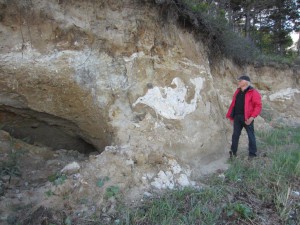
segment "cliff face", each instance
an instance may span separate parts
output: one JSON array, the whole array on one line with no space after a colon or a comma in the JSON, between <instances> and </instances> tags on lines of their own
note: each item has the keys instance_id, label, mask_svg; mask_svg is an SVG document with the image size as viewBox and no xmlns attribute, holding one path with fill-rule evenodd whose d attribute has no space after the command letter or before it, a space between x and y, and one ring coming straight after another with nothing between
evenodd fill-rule
<instances>
[{"instance_id":1,"label":"cliff face","mask_svg":"<svg viewBox=\"0 0 300 225\"><path fill-rule=\"evenodd\" d=\"M28 138L30 143L46 145L56 149L73 149L86 153L97 150L100 154L90 160L81 172L91 179L96 179L99 174L115 177L109 181L123 183L123 188L142 187L171 188L177 185L182 186L192 184L191 179L197 179L200 175L224 166L228 152L231 127L225 119L225 114L236 86L235 79L242 73L249 73L254 85L262 93L264 108L261 117L257 118L257 128L266 129L277 123L299 124L300 112L299 70L264 67L256 68L252 66L238 67L226 59L213 65L208 62L207 50L203 43L195 39L193 32L178 25L176 14L165 10L150 1L134 1L130 0L116 1L74 1L56 0L8 1L0 0L0 23L1 40L0 59L0 122L5 130L18 138ZM85 190L92 195L102 195L86 187L81 187L78 194Z\"/></svg>"},{"instance_id":2,"label":"cliff face","mask_svg":"<svg viewBox=\"0 0 300 225\"><path fill-rule=\"evenodd\" d=\"M132 1L122 1L118 3L114 1L89 1L85 3L62 1L39 1L28 3L16 2L1 5L4 13L1 25L3 32L1 58L1 106L4 120L10 119L11 123L16 120L23 121L23 125L7 125L7 130L14 130L17 135L22 136L24 131L32 132L36 138L33 142L44 142L49 133L44 138L41 133L48 128L53 136L52 146L56 148L73 146L72 141L80 139L94 146L101 152L108 145L128 145L136 151L146 152L159 151L180 157L187 162L200 166L199 161L206 157L213 158L203 160L207 162L223 157L225 139L223 113L220 108L221 103L216 89L204 46L195 40L192 33L177 27L174 15L167 15L149 3L136 3ZM59 142L66 141L69 145L57 145L57 139L69 135Z\"/></svg>"}]
</instances>

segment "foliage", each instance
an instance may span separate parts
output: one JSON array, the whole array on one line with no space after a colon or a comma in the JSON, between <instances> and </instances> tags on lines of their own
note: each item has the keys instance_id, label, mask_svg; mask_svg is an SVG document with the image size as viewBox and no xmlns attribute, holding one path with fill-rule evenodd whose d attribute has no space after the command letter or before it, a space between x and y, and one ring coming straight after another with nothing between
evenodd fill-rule
<instances>
[{"instance_id":1,"label":"foliage","mask_svg":"<svg viewBox=\"0 0 300 225\"><path fill-rule=\"evenodd\" d=\"M105 196L107 198L113 197L118 195L120 190L118 186L110 186L106 189Z\"/></svg>"},{"instance_id":2,"label":"foliage","mask_svg":"<svg viewBox=\"0 0 300 225\"><path fill-rule=\"evenodd\" d=\"M251 208L247 205L242 203L234 202L236 203L230 204L228 205L225 210L227 212L227 216L230 217L234 216L234 214L238 214L238 217L244 218L244 219L253 217L253 213Z\"/></svg>"},{"instance_id":3,"label":"foliage","mask_svg":"<svg viewBox=\"0 0 300 225\"><path fill-rule=\"evenodd\" d=\"M196 0L172 0L171 3L175 5L179 13L179 18L184 24L188 21L200 34L205 40L209 40L208 44L211 52L210 58L215 58L221 54L231 58L238 63L260 62L263 58L264 63L277 62L292 64L295 60L298 53L292 57L288 50L292 43L292 39L289 35L291 31L295 31L299 30L300 15L299 10L299 1L291 0L278 1L274 0L253 0L249 1L235 0L216 0L212 1Z\"/></svg>"},{"instance_id":4,"label":"foliage","mask_svg":"<svg viewBox=\"0 0 300 225\"><path fill-rule=\"evenodd\" d=\"M9 155L8 160L6 161L1 161L0 164L0 177L7 175L11 177L16 176L20 176L21 174L20 169L18 165L17 157L16 153L12 152Z\"/></svg>"},{"instance_id":5,"label":"foliage","mask_svg":"<svg viewBox=\"0 0 300 225\"><path fill-rule=\"evenodd\" d=\"M224 5L227 11L232 16L227 19L233 24L233 26L238 28L247 37L249 37L256 42L258 46L260 46L264 54L271 54L269 53L284 55L286 52L287 47L291 46L292 40L289 34L293 30L295 31L299 29L299 21L300 17L299 12L299 1L291 0L283 0L279 1L275 0L253 0L249 1L235 0L228 1L224 0L219 0L218 3L225 2L229 3Z\"/></svg>"},{"instance_id":6,"label":"foliage","mask_svg":"<svg viewBox=\"0 0 300 225\"><path fill-rule=\"evenodd\" d=\"M49 190L45 192L45 194L47 197L51 197L54 193L50 190Z\"/></svg>"},{"instance_id":7,"label":"foliage","mask_svg":"<svg viewBox=\"0 0 300 225\"><path fill-rule=\"evenodd\" d=\"M274 147L283 145L283 146L292 144L293 143L297 145L300 145L300 128L298 127L294 128L286 127L281 127L283 128L278 128L268 131L264 132L260 132L258 131L257 133L261 140L263 140L263 147Z\"/></svg>"},{"instance_id":8,"label":"foliage","mask_svg":"<svg viewBox=\"0 0 300 225\"><path fill-rule=\"evenodd\" d=\"M187 188L180 190L170 191L163 196L158 198L151 199L144 205L135 211L130 213L125 213L126 217L126 224L201 224L215 224L221 213L221 209L215 209L213 206L222 199L226 191L219 187L215 187L216 188L198 190L191 188Z\"/></svg>"},{"instance_id":9,"label":"foliage","mask_svg":"<svg viewBox=\"0 0 300 225\"><path fill-rule=\"evenodd\" d=\"M109 180L109 177L106 176L102 178L99 178L96 185L99 187L102 187L103 186L105 182Z\"/></svg>"},{"instance_id":10,"label":"foliage","mask_svg":"<svg viewBox=\"0 0 300 225\"><path fill-rule=\"evenodd\" d=\"M10 144L10 150L6 157L2 157L4 158L0 160L0 178L7 175L10 177L16 176L20 176L21 174L21 172L19 166L19 159L22 153L22 151L14 149L14 142L12 138L11 137Z\"/></svg>"},{"instance_id":11,"label":"foliage","mask_svg":"<svg viewBox=\"0 0 300 225\"><path fill-rule=\"evenodd\" d=\"M64 174L58 173L54 173L56 174L53 174L49 176L48 175L48 180L57 186L60 185L64 184L64 183L67 178L68 177Z\"/></svg>"},{"instance_id":12,"label":"foliage","mask_svg":"<svg viewBox=\"0 0 300 225\"><path fill-rule=\"evenodd\" d=\"M219 52L232 59L239 63L252 62L259 53L253 42L251 40L243 38L239 33L233 31L230 27L228 22L226 18L226 13L224 9L219 8L214 4L208 4L207 2L203 2L194 0L183 0L181 6L181 11L180 11L183 15L183 19L192 21L193 25L201 32L201 35L207 34L206 38L210 39L210 43L211 55L214 58L218 56Z\"/></svg>"},{"instance_id":13,"label":"foliage","mask_svg":"<svg viewBox=\"0 0 300 225\"><path fill-rule=\"evenodd\" d=\"M65 224L66 225L71 225L72 223L71 219L69 218L71 217L67 217L64 222Z\"/></svg>"}]
</instances>

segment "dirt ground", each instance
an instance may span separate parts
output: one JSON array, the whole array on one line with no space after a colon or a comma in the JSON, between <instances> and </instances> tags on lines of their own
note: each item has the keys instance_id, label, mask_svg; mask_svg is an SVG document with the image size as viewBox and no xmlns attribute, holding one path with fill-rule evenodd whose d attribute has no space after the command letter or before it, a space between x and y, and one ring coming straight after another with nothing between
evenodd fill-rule
<instances>
[{"instance_id":1,"label":"dirt ground","mask_svg":"<svg viewBox=\"0 0 300 225\"><path fill-rule=\"evenodd\" d=\"M20 140L12 138L9 134L4 131L0 130L0 190L0 224L16 224L18 220L23 224L63 224L67 217L65 211L53 210L46 205L59 209L64 207L64 202L54 196L53 185L58 185L64 182L66 178L59 173L68 164L75 161L82 162L88 158L88 157L76 151L64 150L65 149L55 150L47 147L30 145Z\"/></svg>"},{"instance_id":2,"label":"dirt ground","mask_svg":"<svg viewBox=\"0 0 300 225\"><path fill-rule=\"evenodd\" d=\"M80 198L76 201L69 196L73 194L73 188L77 183L81 176L89 176L78 173L79 165L83 167L88 166L89 160L94 157L96 153L92 153L89 155L82 154L77 151L60 149L56 150L43 146L30 145L23 141L11 137L7 132L0 130L0 225L20 224L25 225L39 224L43 225L60 224L95 224L95 222L100 220L102 224L113 224L112 218L118 216L117 205L117 199L113 197L106 201L101 202L101 210L91 203L93 199L93 193L86 193L86 198ZM277 212L274 202L265 202L258 198L254 194L240 191L237 191L227 197L233 202L243 202L248 204L256 212L257 216L256 221L249 221L249 224L259 224L257 221L263 222L263 224L283 224ZM225 211L220 218L220 224L246 224L236 218L239 216L234 214L229 216ZM258 161L250 162L251 166L260 166L269 163L268 153L264 152ZM132 207L144 203L140 200L137 201L124 202L126 207ZM97 186L101 188L109 178L105 177L101 180L97 180ZM220 169L214 174L218 177L224 176L225 171ZM296 209L295 212L291 217L291 221L294 221L292 217L299 218L299 213ZM300 190L299 179L295 184L294 190ZM232 190L239 190L238 183L232 185ZM117 190L118 189L111 189L110 192L112 197ZM242 154L238 160L241 160L247 156ZM298 201L299 197L295 197L293 201ZM146 192L147 195L152 196L152 194ZM205 177L202 184L205 185Z\"/></svg>"}]
</instances>

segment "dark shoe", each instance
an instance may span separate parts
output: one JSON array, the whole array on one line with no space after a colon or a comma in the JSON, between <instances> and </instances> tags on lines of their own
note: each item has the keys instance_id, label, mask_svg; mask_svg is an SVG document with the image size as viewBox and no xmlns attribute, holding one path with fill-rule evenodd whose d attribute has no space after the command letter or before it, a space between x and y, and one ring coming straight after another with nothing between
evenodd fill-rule
<instances>
[{"instance_id":1,"label":"dark shoe","mask_svg":"<svg viewBox=\"0 0 300 225\"><path fill-rule=\"evenodd\" d=\"M237 157L236 153L234 153L231 151L229 151L230 159L236 158Z\"/></svg>"}]
</instances>

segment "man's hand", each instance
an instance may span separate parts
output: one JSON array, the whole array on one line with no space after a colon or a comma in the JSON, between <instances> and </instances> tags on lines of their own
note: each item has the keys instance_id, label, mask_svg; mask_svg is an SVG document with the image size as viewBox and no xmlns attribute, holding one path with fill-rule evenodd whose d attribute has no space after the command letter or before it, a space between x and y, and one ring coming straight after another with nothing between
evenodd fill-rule
<instances>
[{"instance_id":1,"label":"man's hand","mask_svg":"<svg viewBox=\"0 0 300 225\"><path fill-rule=\"evenodd\" d=\"M245 123L246 125L250 125L254 119L255 118L251 117L245 121Z\"/></svg>"}]
</instances>

